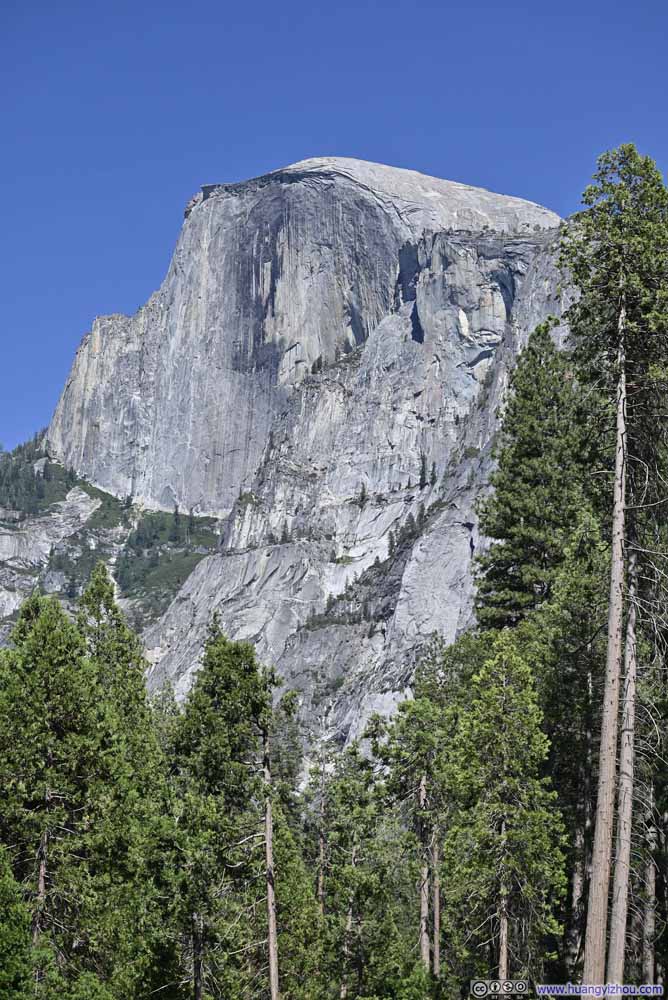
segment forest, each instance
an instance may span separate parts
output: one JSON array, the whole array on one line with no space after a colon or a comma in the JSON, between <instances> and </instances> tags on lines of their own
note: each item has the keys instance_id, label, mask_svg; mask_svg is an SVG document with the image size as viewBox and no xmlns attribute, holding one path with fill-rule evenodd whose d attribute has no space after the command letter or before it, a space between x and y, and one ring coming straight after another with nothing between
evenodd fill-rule
<instances>
[{"instance_id":1,"label":"forest","mask_svg":"<svg viewBox=\"0 0 668 1000\"><path fill-rule=\"evenodd\" d=\"M572 288L566 343L555 344L556 318L533 331L511 375L488 493L479 502L480 533L491 541L477 557L476 627L448 647L436 634L419 661L408 697L391 718L372 717L361 741L344 747L311 739L300 721L298 691L287 691L249 643L230 641L214 616L196 680L182 705L167 691L148 697L142 646L115 602L113 580L100 562L70 617L55 598L35 594L22 606L0 666L0 1000L433 1000L468 996L471 979L527 979L531 983L664 983L668 961L668 796L666 751L668 707L668 190L655 163L628 144L602 155L580 211L563 225L559 256L564 285ZM17 497L30 488L11 482Z\"/></svg>"}]
</instances>

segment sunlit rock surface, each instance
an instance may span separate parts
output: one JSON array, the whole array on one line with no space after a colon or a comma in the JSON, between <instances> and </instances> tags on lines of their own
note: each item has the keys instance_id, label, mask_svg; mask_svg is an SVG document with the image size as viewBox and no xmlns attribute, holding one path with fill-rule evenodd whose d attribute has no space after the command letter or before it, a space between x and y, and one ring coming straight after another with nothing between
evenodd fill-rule
<instances>
[{"instance_id":1,"label":"sunlit rock surface","mask_svg":"<svg viewBox=\"0 0 668 1000\"><path fill-rule=\"evenodd\" d=\"M489 475L489 450L510 367L532 328L562 307L553 256L559 218L538 205L406 171L350 159L312 159L242 184L208 186L192 199L164 285L134 317L100 317L82 343L47 435L51 454L97 486L148 506L215 514L227 520L220 551L200 562L168 610L146 633L152 687L170 681L182 695L193 679L208 621L216 609L230 636L256 641L261 655L276 665L287 684L301 688L305 715L320 729L345 739L357 733L371 711L390 711L406 690L416 656L434 630L450 641L471 623L472 557L480 545L473 506Z\"/></svg>"}]
</instances>

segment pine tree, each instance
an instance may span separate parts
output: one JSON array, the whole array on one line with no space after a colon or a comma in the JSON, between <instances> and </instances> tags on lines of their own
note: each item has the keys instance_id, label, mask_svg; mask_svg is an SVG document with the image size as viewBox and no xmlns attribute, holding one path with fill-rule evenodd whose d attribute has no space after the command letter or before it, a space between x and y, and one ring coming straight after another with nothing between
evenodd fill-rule
<instances>
[{"instance_id":1,"label":"pine tree","mask_svg":"<svg viewBox=\"0 0 668 1000\"><path fill-rule=\"evenodd\" d=\"M589 477L596 432L594 428L602 416L594 394L585 395L574 376L573 363L567 354L556 349L547 323L534 331L512 374L502 430L496 451L498 467L491 477L492 494L479 505L481 532L493 540L488 551L478 558L477 616L484 628L514 625L535 608L549 600L555 576L588 491L593 492Z\"/></svg>"},{"instance_id":2,"label":"pine tree","mask_svg":"<svg viewBox=\"0 0 668 1000\"><path fill-rule=\"evenodd\" d=\"M402 703L394 720L390 724L376 717L369 728L374 753L387 771L385 786L388 801L399 811L403 823L412 831L419 870L414 909L420 960L426 972L433 968L432 955L440 952L440 934L437 942L430 926L430 900L436 900L435 883L439 875L434 862L433 848L439 836L447 806L447 796L443 784L444 756L447 752L451 727L456 712L455 701L446 704L444 696L447 681L437 691L427 670L423 668L417 677L415 697ZM439 899L431 910L439 912Z\"/></svg>"},{"instance_id":3,"label":"pine tree","mask_svg":"<svg viewBox=\"0 0 668 1000\"><path fill-rule=\"evenodd\" d=\"M607 604L608 551L595 516L590 512L582 511L576 529L564 552L564 560L555 577L551 601L526 618L514 632L518 648L525 660L533 665L540 705L544 714L544 729L550 741L547 769L557 793L557 801L567 832L567 869L569 877L569 890L564 913L564 937L560 950L560 977L575 981L579 978L584 938L587 877L591 862L594 803L594 735L600 722L600 710L594 693L600 690L605 653L604 628Z\"/></svg>"},{"instance_id":4,"label":"pine tree","mask_svg":"<svg viewBox=\"0 0 668 1000\"><path fill-rule=\"evenodd\" d=\"M0 1000L29 1000L31 981L31 961L30 914L19 885L14 878L6 847L0 849Z\"/></svg>"},{"instance_id":5,"label":"pine tree","mask_svg":"<svg viewBox=\"0 0 668 1000\"><path fill-rule=\"evenodd\" d=\"M274 850L277 906L277 949L280 960L280 981L281 995L296 1000L323 1000L322 965L322 923L313 889L313 877L307 866L302 837L287 817L281 801L277 797L273 810Z\"/></svg>"},{"instance_id":6,"label":"pine tree","mask_svg":"<svg viewBox=\"0 0 668 1000\"><path fill-rule=\"evenodd\" d=\"M666 431L663 406L668 370L668 191L654 162L629 144L600 156L594 180L583 195L584 208L569 225L562 246L562 263L579 294L568 314L579 370L606 393L617 418L613 446L615 467L610 518L611 556L606 674L600 742L598 799L587 925L584 978L587 983L604 982L615 795L619 697L623 647L624 593L636 589L634 574L627 576L629 554L637 547L634 523L627 518L627 507L637 504L640 497L633 487L634 471L641 474L643 502L662 478L660 468ZM628 872L615 890L607 976L622 981L623 974ZM627 665L635 675L634 643L627 631ZM635 684L626 691L625 719L635 699ZM630 830L630 815L623 821Z\"/></svg>"},{"instance_id":7,"label":"pine tree","mask_svg":"<svg viewBox=\"0 0 668 1000\"><path fill-rule=\"evenodd\" d=\"M2 842L13 845L16 878L29 887L33 944L43 953L34 973L38 984L44 973L43 958L49 944L57 940L59 951L70 955L74 944L71 934L63 935L59 928L72 924L71 870L78 845L70 817L83 815L92 777L98 769L100 747L94 671L86 660L82 639L55 600L33 597L23 607L12 635L13 648L0 652L0 782L7 796L0 819Z\"/></svg>"},{"instance_id":8,"label":"pine tree","mask_svg":"<svg viewBox=\"0 0 668 1000\"><path fill-rule=\"evenodd\" d=\"M179 849L183 860L182 873L176 885L178 922L189 945L183 957L195 1000L200 1000L208 987L237 995L247 988L257 971L249 960L255 948L253 918L261 893L262 858L266 788L263 778L261 737L270 714L270 691L250 644L228 641L214 620L205 649L202 666L174 728L173 740L174 782L178 813Z\"/></svg>"},{"instance_id":9,"label":"pine tree","mask_svg":"<svg viewBox=\"0 0 668 1000\"><path fill-rule=\"evenodd\" d=\"M144 677L146 665L138 637L129 629L114 599L113 585L103 564L98 564L78 605L77 623L93 667L112 743L107 752L109 770L92 790L90 808L90 829L83 840L89 856L87 906L81 917L87 926L98 928L95 966L107 969L107 979L116 995L130 995L135 988L151 984L168 997L166 985L174 976L177 953L177 941L165 929L168 907L164 904L168 888L174 831L170 822L166 766L145 689Z\"/></svg>"},{"instance_id":10,"label":"pine tree","mask_svg":"<svg viewBox=\"0 0 668 1000\"><path fill-rule=\"evenodd\" d=\"M512 636L505 631L495 639L490 655L472 681L469 703L460 715L449 760L450 784L458 804L445 836L443 871L448 873L444 889L453 944L470 971L502 979L538 974L546 942L559 931L554 913L564 890L561 823L555 807L555 797L540 774L548 753L548 742L541 730L542 721L530 668L515 649ZM493 941L488 959L482 942Z\"/></svg>"},{"instance_id":11,"label":"pine tree","mask_svg":"<svg viewBox=\"0 0 668 1000\"><path fill-rule=\"evenodd\" d=\"M12 636L13 646L0 656L0 777L7 792L7 805L0 820L0 840L11 845L16 878L25 886L30 913L35 984L47 995L94 997L116 1000L134 996L139 989L158 989L171 1000L179 993L166 987L175 979L169 932L165 931L166 858L170 837L166 800L161 794L161 759L145 700L141 655L137 639L128 632L113 601L113 592L102 568L82 600L78 624L68 620L55 600L34 597L24 605Z\"/></svg>"},{"instance_id":12,"label":"pine tree","mask_svg":"<svg viewBox=\"0 0 668 1000\"><path fill-rule=\"evenodd\" d=\"M379 792L372 762L354 744L325 762L325 774L318 767L313 776L313 800L317 803L311 856L317 859L317 871L322 873L324 932L320 997L335 1000L342 998L393 996L425 998L429 986L416 965L413 946L416 923L414 916L416 868L408 859L405 831L388 807L385 795Z\"/></svg>"}]
</instances>

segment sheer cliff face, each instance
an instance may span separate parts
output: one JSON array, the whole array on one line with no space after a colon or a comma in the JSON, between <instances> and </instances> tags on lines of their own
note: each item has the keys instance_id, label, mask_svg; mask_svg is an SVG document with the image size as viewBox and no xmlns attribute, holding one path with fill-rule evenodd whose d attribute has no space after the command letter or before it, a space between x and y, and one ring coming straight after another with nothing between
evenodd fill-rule
<instances>
[{"instance_id":1,"label":"sheer cliff face","mask_svg":"<svg viewBox=\"0 0 668 1000\"><path fill-rule=\"evenodd\" d=\"M179 507L228 517L221 552L201 562L163 619L147 634L154 685L169 677L182 692L191 680L208 619L216 608L231 635L255 640L288 681L304 691L304 710L347 737L374 708L389 709L406 687L415 653L434 630L451 640L470 620L472 554L478 543L472 505L486 478L487 453L509 366L532 326L560 308L552 259L558 217L537 205L400 170L349 160L310 160L245 184L207 187L192 200L165 284L136 316L99 318L83 342L48 432L50 451L85 478L119 496L129 495L148 506Z\"/></svg>"}]
</instances>

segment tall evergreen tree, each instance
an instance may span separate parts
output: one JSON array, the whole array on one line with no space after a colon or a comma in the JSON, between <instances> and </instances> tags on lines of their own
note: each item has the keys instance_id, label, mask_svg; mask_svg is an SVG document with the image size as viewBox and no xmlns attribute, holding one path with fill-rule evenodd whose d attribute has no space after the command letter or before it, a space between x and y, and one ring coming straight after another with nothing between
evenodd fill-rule
<instances>
[{"instance_id":1,"label":"tall evergreen tree","mask_svg":"<svg viewBox=\"0 0 668 1000\"><path fill-rule=\"evenodd\" d=\"M31 985L31 955L30 914L19 885L15 880L6 848L0 848L0 1000L28 1000Z\"/></svg>"},{"instance_id":2,"label":"tall evergreen tree","mask_svg":"<svg viewBox=\"0 0 668 1000\"><path fill-rule=\"evenodd\" d=\"M321 866L324 926L319 997L333 1000L388 997L422 1000L429 995L428 977L415 956L417 936L416 884L418 877L418 865L414 863L414 840L388 805L387 795L378 787L373 761L361 754L358 746L353 745L332 757L324 785L319 768L314 775L314 797L317 803L316 840L312 854ZM319 833L324 833L320 850Z\"/></svg>"},{"instance_id":3,"label":"tall evergreen tree","mask_svg":"<svg viewBox=\"0 0 668 1000\"><path fill-rule=\"evenodd\" d=\"M555 796L540 773L548 752L548 742L541 730L542 720L531 671L508 632L497 636L488 659L473 678L470 701L460 716L450 757L450 782L459 804L444 838L444 870L448 875L444 888L453 943L459 947L461 959L471 972L485 972L501 979L540 973L542 956L559 929L554 915L564 888L561 821L555 806Z\"/></svg>"},{"instance_id":4,"label":"tall evergreen tree","mask_svg":"<svg viewBox=\"0 0 668 1000\"><path fill-rule=\"evenodd\" d=\"M581 970L588 874L591 861L595 784L595 759L594 736L600 720L600 708L596 694L601 688L605 647L605 621L607 605L606 575L608 570L608 552L595 516L584 510L564 553L564 560L555 577L551 601L526 618L516 631L516 641L523 657L534 666L539 702L544 715L543 727L550 741L546 770L552 780L567 833L567 870L569 877L569 891L564 914L565 935L560 952L561 966L560 977L576 981Z\"/></svg>"},{"instance_id":5,"label":"tall evergreen tree","mask_svg":"<svg viewBox=\"0 0 668 1000\"><path fill-rule=\"evenodd\" d=\"M283 981L285 995L296 1000L314 1000L318 953L318 912L302 856L294 788L299 768L298 736L294 729L294 699L288 696L272 709L273 673L261 667L250 644L228 640L214 621L206 644L202 665L182 711L167 726L167 743L171 742L182 870L176 884L178 920L186 946L183 966L190 981L192 998L256 995L267 988L274 997Z\"/></svg>"},{"instance_id":6,"label":"tall evergreen tree","mask_svg":"<svg viewBox=\"0 0 668 1000\"><path fill-rule=\"evenodd\" d=\"M575 377L572 359L554 345L549 322L533 332L512 374L501 434L496 449L498 465L490 480L493 491L479 506L481 532L493 540L488 550L478 558L477 617L484 628L517 624L525 615L548 600L568 539L574 528L587 490L594 490L589 477L597 439L596 424L603 418L594 393L585 394Z\"/></svg>"},{"instance_id":7,"label":"tall evergreen tree","mask_svg":"<svg viewBox=\"0 0 668 1000\"><path fill-rule=\"evenodd\" d=\"M277 950L279 961L281 995L289 1000L322 1000L325 990L322 973L322 922L313 888L313 876L307 865L303 841L286 817L281 800L277 797L273 810L274 852L276 888Z\"/></svg>"},{"instance_id":8,"label":"tall evergreen tree","mask_svg":"<svg viewBox=\"0 0 668 1000\"><path fill-rule=\"evenodd\" d=\"M622 662L625 591L635 589L635 579L627 579L627 560L635 541L626 508L649 499L631 488L631 471L638 461L642 479L649 487L660 478L661 445L665 442L666 422L663 418L663 402L668 374L668 191L655 164L629 144L600 156L594 180L583 195L584 208L567 227L562 254L564 268L580 294L568 312L579 372L606 393L615 411L613 497L610 514L611 558L606 674L599 757L599 781L591 883L588 908L584 979L586 983L604 982L615 795L619 700ZM622 981L628 878L616 891L608 959L608 977ZM631 685L625 715L636 695ZM635 653L629 665L635 673Z\"/></svg>"},{"instance_id":9,"label":"tall evergreen tree","mask_svg":"<svg viewBox=\"0 0 668 1000\"><path fill-rule=\"evenodd\" d=\"M402 703L394 719L389 723L377 717L369 730L375 754L386 770L385 791L388 801L398 812L404 824L412 831L419 868L415 895L414 916L420 960L427 973L441 963L433 960L440 951L440 913L439 868L434 864L445 816L448 811L447 791L444 787L444 758L448 751L450 734L456 714L456 698L445 701L445 678L438 687L434 685L430 670L419 671L415 687L415 697Z\"/></svg>"},{"instance_id":10,"label":"tall evergreen tree","mask_svg":"<svg viewBox=\"0 0 668 1000\"><path fill-rule=\"evenodd\" d=\"M171 997L167 984L175 979L178 943L168 928L169 873L173 863L174 830L171 823L165 763L148 701L144 679L146 665L138 637L129 629L114 599L114 588L103 563L98 564L79 602L77 621L93 669L108 729L106 756L110 766L93 787L89 809L89 827L82 842L89 857L89 889L81 918L88 927L97 927L95 961L117 996L130 995L136 990L160 989L164 997Z\"/></svg>"},{"instance_id":11,"label":"tall evergreen tree","mask_svg":"<svg viewBox=\"0 0 668 1000\"><path fill-rule=\"evenodd\" d=\"M201 1000L205 992L243 994L256 974L250 961L254 946L250 924L256 905L253 890L260 873L259 851L262 841L259 803L262 797L258 721L267 712L267 693L253 649L249 644L229 642L214 621L207 642L200 671L174 727L172 750L175 794L177 798L178 848L182 858L181 872L176 885L176 913L185 946L184 965L193 1000Z\"/></svg>"},{"instance_id":12,"label":"tall evergreen tree","mask_svg":"<svg viewBox=\"0 0 668 1000\"><path fill-rule=\"evenodd\" d=\"M140 658L134 665L135 681L128 672L123 685L122 644L114 643L110 632L126 630L112 602L103 613L98 599L105 587L101 572L84 599L86 626L83 631L66 618L56 601L34 597L25 604L13 633L13 647L0 655L0 775L8 796L0 821L0 838L12 846L15 875L26 890L31 919L35 989L38 995L96 996L119 1000L161 989L166 998L177 994L166 989L173 971L164 920L162 871L168 832L165 828L165 802L160 793L160 769L143 689ZM112 684L105 655L112 656L119 683ZM134 706L127 692L135 685ZM137 641L124 637L136 653ZM96 617L96 629L87 628Z\"/></svg>"},{"instance_id":13,"label":"tall evergreen tree","mask_svg":"<svg viewBox=\"0 0 668 1000\"><path fill-rule=\"evenodd\" d=\"M100 771L105 728L100 717L95 671L86 656L83 639L55 600L33 597L24 605L12 634L13 648L0 651L0 782L6 797L0 818L2 842L13 846L15 875L28 890L35 961L36 988L46 979L48 962L56 954L70 963L70 969L77 969L80 896L79 891L87 860L80 857L81 835L86 825L91 791Z\"/></svg>"}]
</instances>

